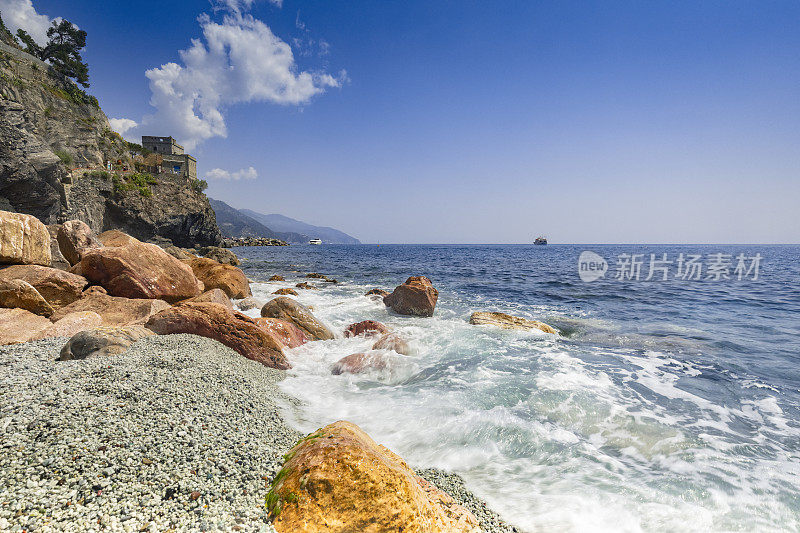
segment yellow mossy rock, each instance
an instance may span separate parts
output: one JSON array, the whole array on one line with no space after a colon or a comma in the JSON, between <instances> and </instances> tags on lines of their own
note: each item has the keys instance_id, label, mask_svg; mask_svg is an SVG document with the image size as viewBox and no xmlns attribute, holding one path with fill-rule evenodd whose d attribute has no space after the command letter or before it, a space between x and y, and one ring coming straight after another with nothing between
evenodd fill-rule
<instances>
[{"instance_id":1,"label":"yellow mossy rock","mask_svg":"<svg viewBox=\"0 0 800 533\"><path fill-rule=\"evenodd\" d=\"M526 330L537 329L546 333L558 335L558 331L552 327L544 323L530 320L498 312L474 312L470 318L470 323L477 325L491 325L507 329L515 329Z\"/></svg>"},{"instance_id":2,"label":"yellow mossy rock","mask_svg":"<svg viewBox=\"0 0 800 533\"><path fill-rule=\"evenodd\" d=\"M46 226L35 217L29 215L4 211L0 211L0 264L36 264L50 267L51 259L50 235Z\"/></svg>"},{"instance_id":3,"label":"yellow mossy rock","mask_svg":"<svg viewBox=\"0 0 800 533\"><path fill-rule=\"evenodd\" d=\"M335 533L355 532L374 533L391 531L407 533L424 532L480 533L476 517L446 494L416 475L400 457L374 441L356 425L345 421L339 421L323 428L303 439L286 455L287 461L273 482L266 504L276 530L280 533Z\"/></svg>"}]
</instances>

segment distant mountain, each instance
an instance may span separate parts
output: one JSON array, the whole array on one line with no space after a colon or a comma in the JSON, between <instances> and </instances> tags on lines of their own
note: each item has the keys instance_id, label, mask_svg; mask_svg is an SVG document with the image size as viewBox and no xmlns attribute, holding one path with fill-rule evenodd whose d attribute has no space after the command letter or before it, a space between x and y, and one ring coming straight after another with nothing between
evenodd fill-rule
<instances>
[{"instance_id":1,"label":"distant mountain","mask_svg":"<svg viewBox=\"0 0 800 533\"><path fill-rule=\"evenodd\" d=\"M216 215L216 220L221 232L224 237L245 237L250 236L254 237L281 238L273 230L250 217L241 213L236 209L222 201L209 198L210 204Z\"/></svg>"},{"instance_id":2,"label":"distant mountain","mask_svg":"<svg viewBox=\"0 0 800 533\"><path fill-rule=\"evenodd\" d=\"M239 212L255 220L279 233L284 232L292 232L301 234L307 237L304 242L307 242L308 238L320 238L324 243L339 244L362 244L359 240L351 236L333 228L316 226L281 215L277 214L271 214L267 215L246 209L240 209Z\"/></svg>"}]
</instances>

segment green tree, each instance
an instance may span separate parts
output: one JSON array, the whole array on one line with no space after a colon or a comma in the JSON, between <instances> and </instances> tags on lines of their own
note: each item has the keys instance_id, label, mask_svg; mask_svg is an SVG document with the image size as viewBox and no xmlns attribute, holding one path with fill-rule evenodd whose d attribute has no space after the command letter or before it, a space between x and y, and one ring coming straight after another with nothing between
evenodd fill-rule
<instances>
[{"instance_id":1,"label":"green tree","mask_svg":"<svg viewBox=\"0 0 800 533\"><path fill-rule=\"evenodd\" d=\"M77 28L70 22L62 19L54 22L47 32L49 40L39 57L43 60L49 60L54 70L66 77L71 78L84 87L88 87L88 65L83 61L80 51L86 46L86 32Z\"/></svg>"},{"instance_id":2,"label":"green tree","mask_svg":"<svg viewBox=\"0 0 800 533\"><path fill-rule=\"evenodd\" d=\"M17 29L17 38L25 47L24 51L41 59L42 58L43 50L35 41L26 31L22 29Z\"/></svg>"}]
</instances>

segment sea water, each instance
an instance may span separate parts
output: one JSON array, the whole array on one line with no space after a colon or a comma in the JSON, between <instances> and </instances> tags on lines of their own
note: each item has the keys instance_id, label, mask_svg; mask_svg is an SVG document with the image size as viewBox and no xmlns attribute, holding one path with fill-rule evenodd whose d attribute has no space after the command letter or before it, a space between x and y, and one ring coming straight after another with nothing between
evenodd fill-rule
<instances>
[{"instance_id":1,"label":"sea water","mask_svg":"<svg viewBox=\"0 0 800 533\"><path fill-rule=\"evenodd\" d=\"M416 467L436 467L460 473L469 488L509 521L526 531L798 531L800 521L800 246L369 246L238 247L246 275L257 281L281 273L287 283L254 283L254 295L266 301L274 290L307 280L321 290L299 290L298 299L338 333L353 321L379 320L411 341L414 356L391 353L387 369L355 375L331 375L331 365L343 356L370 349L374 339L339 337L286 351L293 368L280 386L302 402L300 407L286 406L286 414L299 429L308 432L337 420L350 420ZM380 300L363 296L370 288L392 289L411 275L428 275L440 293L433 318L404 317L390 312ZM720 252L734 258L729 278L696 280L645 278L650 254L675 260L680 253L709 257ZM500 311L545 322L558 328L563 336L469 325L471 312ZM607 276L589 283L580 280L577 260L583 250L592 250L609 261ZM615 263L624 255L641 254L645 262L639 280L615 278ZM738 254L760 255L759 274L738 280L732 271ZM307 272L320 272L340 280L336 285L301 278Z\"/></svg>"}]
</instances>

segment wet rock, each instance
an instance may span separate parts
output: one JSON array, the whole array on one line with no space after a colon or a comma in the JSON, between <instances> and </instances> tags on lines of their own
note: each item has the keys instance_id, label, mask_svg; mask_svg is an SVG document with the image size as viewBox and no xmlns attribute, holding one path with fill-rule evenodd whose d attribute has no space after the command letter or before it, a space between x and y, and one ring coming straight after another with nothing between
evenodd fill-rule
<instances>
[{"instance_id":1,"label":"wet rock","mask_svg":"<svg viewBox=\"0 0 800 533\"><path fill-rule=\"evenodd\" d=\"M279 275L274 275L270 277L268 281L276 281L281 282L285 281L285 278Z\"/></svg>"},{"instance_id":2,"label":"wet rock","mask_svg":"<svg viewBox=\"0 0 800 533\"><path fill-rule=\"evenodd\" d=\"M353 337L364 334L369 336L388 333L389 329L382 323L372 320L367 320L349 325L348 327L344 332L344 337Z\"/></svg>"},{"instance_id":3,"label":"wet rock","mask_svg":"<svg viewBox=\"0 0 800 533\"><path fill-rule=\"evenodd\" d=\"M224 265L208 258L197 258L188 262L196 277L204 284L206 289L218 288L222 290L232 299L242 299L252 295L247 278L239 268L229 265Z\"/></svg>"},{"instance_id":4,"label":"wet rock","mask_svg":"<svg viewBox=\"0 0 800 533\"><path fill-rule=\"evenodd\" d=\"M309 273L304 277L308 278L317 279L329 279L325 275L318 273Z\"/></svg>"},{"instance_id":5,"label":"wet rock","mask_svg":"<svg viewBox=\"0 0 800 533\"><path fill-rule=\"evenodd\" d=\"M544 323L530 320L498 312L474 312L470 318L470 323L476 325L489 325L499 327L506 329L529 330L537 329L546 333L558 335L558 331L552 327Z\"/></svg>"},{"instance_id":6,"label":"wet rock","mask_svg":"<svg viewBox=\"0 0 800 533\"><path fill-rule=\"evenodd\" d=\"M287 295L298 296L298 292L291 288L283 288L277 290L273 292L273 294L278 295Z\"/></svg>"},{"instance_id":7,"label":"wet rock","mask_svg":"<svg viewBox=\"0 0 800 533\"><path fill-rule=\"evenodd\" d=\"M120 232L106 232L100 236L105 247L85 251L79 264L82 274L93 283L103 286L110 295L131 298L160 299L170 302L174 302L198 296L202 291L201 285L190 267L167 253L157 245L141 242Z\"/></svg>"},{"instance_id":8,"label":"wet rock","mask_svg":"<svg viewBox=\"0 0 800 533\"><path fill-rule=\"evenodd\" d=\"M79 275L73 274L59 269L36 265L15 265L0 270L0 279L7 280L19 279L25 281L34 287L49 304L55 309L68 305L79 299L84 289L88 284L87 279Z\"/></svg>"},{"instance_id":9,"label":"wet rock","mask_svg":"<svg viewBox=\"0 0 800 533\"><path fill-rule=\"evenodd\" d=\"M332 367L330 372L334 375L340 375L346 373L357 374L372 370L381 370L386 369L389 363L389 359L384 353L376 352L369 352L367 353L357 353L349 355L339 360Z\"/></svg>"},{"instance_id":10,"label":"wet rock","mask_svg":"<svg viewBox=\"0 0 800 533\"><path fill-rule=\"evenodd\" d=\"M52 315L54 311L50 305L32 285L20 279L0 279L0 307L7 308L21 308L41 316L48 317Z\"/></svg>"},{"instance_id":11,"label":"wet rock","mask_svg":"<svg viewBox=\"0 0 800 533\"><path fill-rule=\"evenodd\" d=\"M163 311L151 317L146 324L148 328L159 334L188 333L210 338L218 341L245 357L259 362L271 368L286 369L291 368L282 351L282 343L258 325L253 319L220 304L212 303L193 303L189 302Z\"/></svg>"},{"instance_id":12,"label":"wet rock","mask_svg":"<svg viewBox=\"0 0 800 533\"><path fill-rule=\"evenodd\" d=\"M285 296L280 296L268 302L261 308L261 317L277 318L287 320L291 322L301 329L311 340L327 340L335 338L333 332L324 325L306 308L293 299Z\"/></svg>"},{"instance_id":13,"label":"wet rock","mask_svg":"<svg viewBox=\"0 0 800 533\"><path fill-rule=\"evenodd\" d=\"M316 290L317 288L316 287L305 282L302 282L297 284L294 286L301 289L312 290Z\"/></svg>"},{"instance_id":14,"label":"wet rock","mask_svg":"<svg viewBox=\"0 0 800 533\"><path fill-rule=\"evenodd\" d=\"M373 296L377 296L381 298L381 299L389 295L390 293L382 289L377 288L373 289L372 289L364 295L368 297Z\"/></svg>"},{"instance_id":15,"label":"wet rock","mask_svg":"<svg viewBox=\"0 0 800 533\"><path fill-rule=\"evenodd\" d=\"M72 220L66 222L59 227L57 234L57 239L60 251L64 258L72 265L79 263L85 251L93 249L101 248L103 245L96 237L89 226L85 223L79 220Z\"/></svg>"},{"instance_id":16,"label":"wet rock","mask_svg":"<svg viewBox=\"0 0 800 533\"><path fill-rule=\"evenodd\" d=\"M95 292L86 291L81 299L67 306L57 310L51 318L52 321L57 321L74 312L87 311L97 312L103 319L103 323L108 326L119 326L139 324L143 324L153 315L171 306L163 300L153 299L131 299L112 296Z\"/></svg>"},{"instance_id":17,"label":"wet rock","mask_svg":"<svg viewBox=\"0 0 800 533\"><path fill-rule=\"evenodd\" d=\"M245 311L258 308L259 310L265 303L251 296L240 300L237 304L237 306L240 310Z\"/></svg>"},{"instance_id":18,"label":"wet rock","mask_svg":"<svg viewBox=\"0 0 800 533\"><path fill-rule=\"evenodd\" d=\"M51 325L50 320L26 310L18 308L8 309L0 308L0 345L13 344L26 342Z\"/></svg>"},{"instance_id":19,"label":"wet rock","mask_svg":"<svg viewBox=\"0 0 800 533\"><path fill-rule=\"evenodd\" d=\"M405 283L395 288L394 292L384 298L384 303L399 314L425 317L429 317L433 315L438 297L438 292L432 285L431 280L424 276L412 276L407 279Z\"/></svg>"},{"instance_id":20,"label":"wet rock","mask_svg":"<svg viewBox=\"0 0 800 533\"><path fill-rule=\"evenodd\" d=\"M285 348L295 348L309 341L304 332L290 321L274 318L261 317L255 319L256 323L263 329L279 340Z\"/></svg>"},{"instance_id":21,"label":"wet rock","mask_svg":"<svg viewBox=\"0 0 800 533\"><path fill-rule=\"evenodd\" d=\"M382 336L373 344L372 349L375 350L392 350L403 355L413 355L413 351L408 342L396 333L390 333Z\"/></svg>"},{"instance_id":22,"label":"wet rock","mask_svg":"<svg viewBox=\"0 0 800 533\"><path fill-rule=\"evenodd\" d=\"M74 335L61 350L58 360L63 361L79 359L84 359L92 357L116 355L124 352L136 341L145 337L155 335L151 330L139 325L119 327L107 326L79 332Z\"/></svg>"},{"instance_id":23,"label":"wet rock","mask_svg":"<svg viewBox=\"0 0 800 533\"><path fill-rule=\"evenodd\" d=\"M287 455L288 459L274 480L267 498L267 508L279 533L297 532L342 533L353 531L390 531L408 533L480 533L476 517L449 496L415 474L400 457L376 443L355 424L341 421L325 427L299 442Z\"/></svg>"},{"instance_id":24,"label":"wet rock","mask_svg":"<svg viewBox=\"0 0 800 533\"><path fill-rule=\"evenodd\" d=\"M11 264L33 264L49 266L51 261L50 235L46 226L34 216L6 211L0 211L0 263Z\"/></svg>"}]
</instances>

